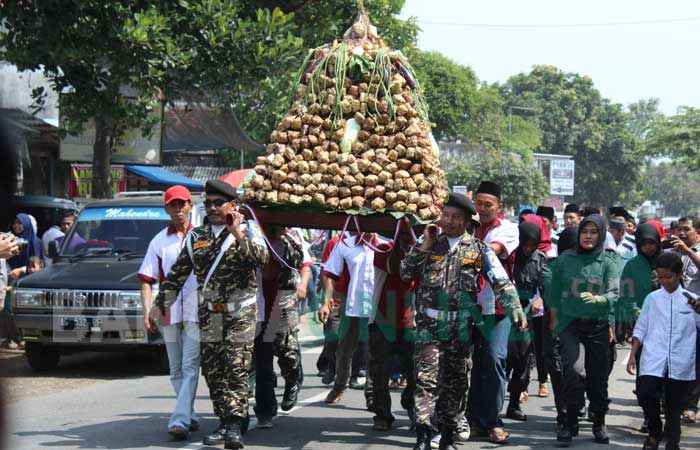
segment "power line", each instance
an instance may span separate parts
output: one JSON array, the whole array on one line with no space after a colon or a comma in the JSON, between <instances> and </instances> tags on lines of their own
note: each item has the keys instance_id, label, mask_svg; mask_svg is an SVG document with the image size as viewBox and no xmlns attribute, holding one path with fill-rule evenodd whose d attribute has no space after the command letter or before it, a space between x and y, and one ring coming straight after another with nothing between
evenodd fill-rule
<instances>
[{"instance_id":1,"label":"power line","mask_svg":"<svg viewBox=\"0 0 700 450\"><path fill-rule=\"evenodd\" d=\"M472 23L440 22L428 21L417 19L418 23L426 25L434 25L473 28L488 28L511 29L551 29L574 28L592 28L605 27L630 26L651 25L681 23L690 23L700 21L700 17L686 17L684 18L654 19L645 20L623 21L618 21L598 23L580 23L558 24L508 24L486 23Z\"/></svg>"}]
</instances>

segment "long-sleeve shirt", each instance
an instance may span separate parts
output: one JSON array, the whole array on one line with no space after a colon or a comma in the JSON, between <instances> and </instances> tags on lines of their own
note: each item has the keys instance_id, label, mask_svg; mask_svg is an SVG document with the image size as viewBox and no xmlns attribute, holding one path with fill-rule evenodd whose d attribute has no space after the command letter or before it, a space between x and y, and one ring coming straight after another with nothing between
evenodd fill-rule
<instances>
[{"instance_id":1,"label":"long-sleeve shirt","mask_svg":"<svg viewBox=\"0 0 700 450\"><path fill-rule=\"evenodd\" d=\"M700 315L694 311L683 294L685 289L678 287L672 294L662 288L650 293L645 299L641 315L637 321L633 334L643 345L639 369L640 376L647 375L659 377L668 377L675 380L691 381L696 379L696 338L700 322Z\"/></svg>"},{"instance_id":2,"label":"long-sleeve shirt","mask_svg":"<svg viewBox=\"0 0 700 450\"><path fill-rule=\"evenodd\" d=\"M637 255L628 262L624 267L620 280L619 310L622 312L621 317L625 320L632 322L638 317L645 299L653 289L653 274L651 266L647 258L642 255Z\"/></svg>"},{"instance_id":3,"label":"long-sleeve shirt","mask_svg":"<svg viewBox=\"0 0 700 450\"><path fill-rule=\"evenodd\" d=\"M412 247L401 263L401 277L406 281L421 279L416 295L416 310L424 307L446 311L469 310L476 306L477 294L481 289L480 280L485 279L495 294L496 298L508 312L521 308L516 290L495 253L482 242L465 233L456 245L451 249L447 236L440 234L429 251L422 251L420 247L422 240Z\"/></svg>"},{"instance_id":4,"label":"long-sleeve shirt","mask_svg":"<svg viewBox=\"0 0 700 450\"><path fill-rule=\"evenodd\" d=\"M551 292L547 296L551 307L557 309L560 327L563 329L572 319L590 319L614 322L615 318L615 305L619 296L620 267L619 258L616 254L607 252L593 253L579 253L572 251L568 251L560 255L552 268ZM604 296L608 301L603 304L587 304L580 297L585 292Z\"/></svg>"}]
</instances>

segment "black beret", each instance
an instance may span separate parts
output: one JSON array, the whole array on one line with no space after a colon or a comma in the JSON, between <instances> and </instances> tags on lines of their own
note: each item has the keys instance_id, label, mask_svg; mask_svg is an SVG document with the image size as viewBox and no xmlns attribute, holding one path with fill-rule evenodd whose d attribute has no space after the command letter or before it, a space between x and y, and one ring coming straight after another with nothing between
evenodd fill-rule
<instances>
[{"instance_id":1,"label":"black beret","mask_svg":"<svg viewBox=\"0 0 700 450\"><path fill-rule=\"evenodd\" d=\"M536 215L539 216L544 217L550 220L550 221L554 219L555 217L555 211L553 207L545 206L540 206L537 208Z\"/></svg>"},{"instance_id":2,"label":"black beret","mask_svg":"<svg viewBox=\"0 0 700 450\"><path fill-rule=\"evenodd\" d=\"M476 194L482 193L487 194L493 195L499 199L501 198L501 187L497 183L490 181L482 181L477 189Z\"/></svg>"},{"instance_id":3,"label":"black beret","mask_svg":"<svg viewBox=\"0 0 700 450\"><path fill-rule=\"evenodd\" d=\"M625 208L620 206L615 206L617 207L613 207L609 208L609 214L612 216L618 216L622 217L626 219L631 218L630 214Z\"/></svg>"},{"instance_id":4,"label":"black beret","mask_svg":"<svg viewBox=\"0 0 700 450\"><path fill-rule=\"evenodd\" d=\"M464 194L456 193L450 193L448 200L445 206L456 207L454 208L462 209L467 215L471 216L478 214L471 200L468 199Z\"/></svg>"},{"instance_id":5,"label":"black beret","mask_svg":"<svg viewBox=\"0 0 700 450\"><path fill-rule=\"evenodd\" d=\"M205 186L205 193L211 195L221 195L229 198L229 199L237 199L238 197L236 190L233 186L226 182L218 179L214 179L206 181Z\"/></svg>"},{"instance_id":6,"label":"black beret","mask_svg":"<svg viewBox=\"0 0 700 450\"><path fill-rule=\"evenodd\" d=\"M565 207L564 213L575 213L580 215L580 210L577 204L571 203Z\"/></svg>"}]
</instances>

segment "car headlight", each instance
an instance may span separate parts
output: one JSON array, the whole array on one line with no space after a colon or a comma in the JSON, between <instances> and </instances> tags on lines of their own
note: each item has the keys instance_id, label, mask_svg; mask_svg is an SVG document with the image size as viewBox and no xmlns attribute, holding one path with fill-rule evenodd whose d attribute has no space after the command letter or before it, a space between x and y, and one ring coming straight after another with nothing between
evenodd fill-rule
<instances>
[{"instance_id":1,"label":"car headlight","mask_svg":"<svg viewBox=\"0 0 700 450\"><path fill-rule=\"evenodd\" d=\"M44 292L40 290L28 289L17 289L15 293L15 305L18 307L39 307L43 306L44 300Z\"/></svg>"},{"instance_id":2,"label":"car headlight","mask_svg":"<svg viewBox=\"0 0 700 450\"><path fill-rule=\"evenodd\" d=\"M121 293L119 296L120 300L120 304L123 309L142 309L142 305L140 299L140 293L136 292L129 292L127 293Z\"/></svg>"}]
</instances>

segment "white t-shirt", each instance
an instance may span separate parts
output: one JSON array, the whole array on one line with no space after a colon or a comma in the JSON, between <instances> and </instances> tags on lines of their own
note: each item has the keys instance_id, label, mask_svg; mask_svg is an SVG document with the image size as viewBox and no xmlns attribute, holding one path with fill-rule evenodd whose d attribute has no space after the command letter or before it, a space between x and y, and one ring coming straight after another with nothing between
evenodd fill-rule
<instances>
[{"instance_id":1,"label":"white t-shirt","mask_svg":"<svg viewBox=\"0 0 700 450\"><path fill-rule=\"evenodd\" d=\"M667 374L670 379L677 380L691 381L696 379L695 365L696 361L696 340L697 330L700 326L700 315L696 313L688 303L687 298L683 295L684 289L680 287L672 294L662 288L652 292L645 299L640 317L637 321L634 329L633 336L640 340L643 346L639 370L639 376L648 375L658 377L663 377Z\"/></svg>"},{"instance_id":2,"label":"white t-shirt","mask_svg":"<svg viewBox=\"0 0 700 450\"><path fill-rule=\"evenodd\" d=\"M139 271L138 277L143 281L153 284L163 281L173 266L185 245L185 240L179 236L173 227L169 226L157 234L150 243L145 257ZM191 272L182 289L177 295L177 300L169 307L169 324L184 322L198 322L197 280Z\"/></svg>"},{"instance_id":3,"label":"white t-shirt","mask_svg":"<svg viewBox=\"0 0 700 450\"><path fill-rule=\"evenodd\" d=\"M487 245L496 243L506 249L498 255L498 259L503 263L507 258L519 245L519 230L517 225L504 219L500 219L493 227L488 230L483 240ZM489 282L485 284L477 296L477 303L481 306L482 314L489 315L495 314L495 295Z\"/></svg>"},{"instance_id":4,"label":"white t-shirt","mask_svg":"<svg viewBox=\"0 0 700 450\"><path fill-rule=\"evenodd\" d=\"M334 248L324 266L324 271L334 277L339 277L342 273L345 266L347 265L349 276L348 288L345 311L345 315L352 317L371 317L372 309L375 275L374 268L374 251L366 245L357 245L357 235L349 238L345 238L343 242L339 242Z\"/></svg>"}]
</instances>

